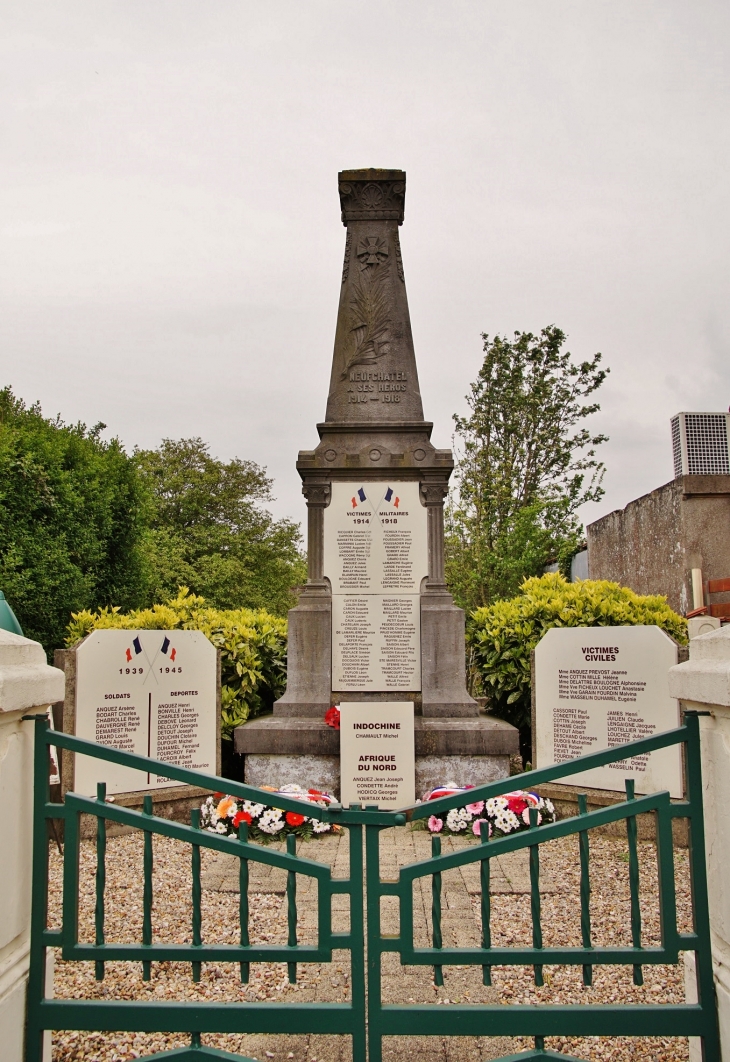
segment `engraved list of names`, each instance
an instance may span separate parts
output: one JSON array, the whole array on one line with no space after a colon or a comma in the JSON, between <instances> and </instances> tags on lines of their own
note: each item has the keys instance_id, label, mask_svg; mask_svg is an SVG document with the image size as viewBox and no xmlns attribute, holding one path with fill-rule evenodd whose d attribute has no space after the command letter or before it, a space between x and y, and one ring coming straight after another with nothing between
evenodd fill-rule
<instances>
[{"instance_id":1,"label":"engraved list of names","mask_svg":"<svg viewBox=\"0 0 730 1062\"><path fill-rule=\"evenodd\" d=\"M217 651L202 631L102 630L91 633L77 649L75 727L77 736L124 751L159 760L172 765L216 773L219 714L217 699ZM145 773L125 767L76 756L74 787L80 794L95 795L97 781L106 781L108 794L147 791L181 784L155 772Z\"/></svg>"},{"instance_id":2,"label":"engraved list of names","mask_svg":"<svg viewBox=\"0 0 730 1062\"><path fill-rule=\"evenodd\" d=\"M678 703L668 695L668 671L677 661L677 644L656 626L629 627L555 628L547 632L535 650L535 711L537 766L541 767L626 744L679 725ZM673 796L682 796L680 750L675 746L645 755L639 755L576 774L565 780L568 784L620 791L627 777L634 778L637 792L646 793L667 788Z\"/></svg>"},{"instance_id":3,"label":"engraved list of names","mask_svg":"<svg viewBox=\"0 0 730 1062\"><path fill-rule=\"evenodd\" d=\"M427 514L420 502L418 482L333 482L331 503L325 511L325 575L330 579L333 593L332 644L333 689L346 691L420 690L420 583L427 574Z\"/></svg>"}]
</instances>

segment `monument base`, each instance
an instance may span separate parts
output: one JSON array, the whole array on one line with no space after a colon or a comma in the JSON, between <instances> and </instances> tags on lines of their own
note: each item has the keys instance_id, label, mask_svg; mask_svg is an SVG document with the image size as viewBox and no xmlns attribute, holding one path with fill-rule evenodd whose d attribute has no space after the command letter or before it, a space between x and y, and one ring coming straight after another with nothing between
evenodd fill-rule
<instances>
[{"instance_id":1,"label":"monument base","mask_svg":"<svg viewBox=\"0 0 730 1062\"><path fill-rule=\"evenodd\" d=\"M285 717L274 715L254 719L234 730L234 751L245 756L244 777L246 782L253 785L279 786L295 782L307 788L322 788L340 797L339 732L320 720L304 717ZM461 786L482 784L509 776L510 757L518 752L519 732L505 721L485 715L469 718L432 718L415 715L416 792L419 797L428 789L451 782Z\"/></svg>"},{"instance_id":2,"label":"monument base","mask_svg":"<svg viewBox=\"0 0 730 1062\"><path fill-rule=\"evenodd\" d=\"M290 783L295 782L307 788L318 789L339 797L340 789L340 759L338 755L247 754L245 758L244 771L244 779L246 784L257 786L272 786L278 788Z\"/></svg>"}]
</instances>

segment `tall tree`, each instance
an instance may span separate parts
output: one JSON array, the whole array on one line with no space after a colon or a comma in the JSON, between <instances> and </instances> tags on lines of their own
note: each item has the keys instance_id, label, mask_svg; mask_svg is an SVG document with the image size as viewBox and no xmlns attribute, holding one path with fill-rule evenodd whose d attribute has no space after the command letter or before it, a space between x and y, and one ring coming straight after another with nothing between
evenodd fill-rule
<instances>
[{"instance_id":1,"label":"tall tree","mask_svg":"<svg viewBox=\"0 0 730 1062\"><path fill-rule=\"evenodd\" d=\"M260 607L282 616L293 603L292 586L306 579L299 526L288 520L275 520L262 504L271 500L271 480L256 463L235 458L225 463L210 456L208 445L198 438L176 440L165 439L157 450L136 450L135 461L153 498L153 512L147 544L151 600L159 601L175 594L180 584L205 597L208 604L219 608Z\"/></svg>"},{"instance_id":2,"label":"tall tree","mask_svg":"<svg viewBox=\"0 0 730 1062\"><path fill-rule=\"evenodd\" d=\"M466 417L455 416L457 464L454 487L447 508L447 579L457 601L469 611L514 594L524 578L540 573L551 557L568 558L574 554L583 533L576 510L586 502L601 499L604 464L596 459L595 447L607 439L604 435L593 435L581 422L600 408L597 402L585 402L602 384L609 370L600 367L601 353L576 365L570 353L562 350L566 336L553 324L538 334L515 332L514 339L483 334L484 362L467 398L470 412Z\"/></svg>"},{"instance_id":3,"label":"tall tree","mask_svg":"<svg viewBox=\"0 0 730 1062\"><path fill-rule=\"evenodd\" d=\"M146 520L146 493L135 466L116 438L108 442L101 439L102 423L89 430L84 424L66 425L59 418L45 419L38 404L28 407L7 388L0 390L0 583L27 636L40 641L49 653L64 644L64 633L72 611L112 604L127 608L141 604L145 593L144 557L141 546Z\"/></svg>"}]
</instances>

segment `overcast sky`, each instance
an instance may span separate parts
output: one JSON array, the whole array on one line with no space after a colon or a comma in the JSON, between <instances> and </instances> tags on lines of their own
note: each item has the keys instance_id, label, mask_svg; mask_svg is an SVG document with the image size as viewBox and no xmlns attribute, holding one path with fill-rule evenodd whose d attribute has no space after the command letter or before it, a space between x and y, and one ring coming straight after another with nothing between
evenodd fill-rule
<instances>
[{"instance_id":1,"label":"overcast sky","mask_svg":"<svg viewBox=\"0 0 730 1062\"><path fill-rule=\"evenodd\" d=\"M337 170L368 165L407 170L406 220L400 234L426 418L433 420L435 445L450 446L452 420L481 364L481 332L535 331L552 322L569 334L569 350L582 359L600 350L611 370L593 426L606 432L606 497L582 513L588 522L672 478L669 418L679 410L726 410L730 402L730 306L728 300L728 134L730 15L727 4L705 0L624 2L362 0L215 0L66 0L6 6L3 15L1 118L0 384L68 421L103 422L128 446L155 447L163 437L202 436L221 459L237 455L266 465L275 482L275 512L301 521L305 511L294 466L298 449L313 448L326 403L344 244L337 192Z\"/></svg>"}]
</instances>

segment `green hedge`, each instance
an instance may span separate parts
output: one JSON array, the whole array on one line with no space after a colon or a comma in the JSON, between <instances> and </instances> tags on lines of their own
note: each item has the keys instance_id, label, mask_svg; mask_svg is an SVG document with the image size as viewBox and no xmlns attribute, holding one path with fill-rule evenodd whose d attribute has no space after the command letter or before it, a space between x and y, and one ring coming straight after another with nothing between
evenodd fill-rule
<instances>
[{"instance_id":1,"label":"green hedge","mask_svg":"<svg viewBox=\"0 0 730 1062\"><path fill-rule=\"evenodd\" d=\"M231 740L234 727L272 707L274 701L283 693L286 683L287 622L262 610L241 609L219 610L206 606L204 598L190 594L187 588L181 587L177 596L163 604L124 613L117 608L105 608L95 612L86 610L73 614L66 640L68 646L74 645L93 630L112 629L201 630L221 652L222 687L221 692L221 714L222 738Z\"/></svg>"},{"instance_id":2,"label":"green hedge","mask_svg":"<svg viewBox=\"0 0 730 1062\"><path fill-rule=\"evenodd\" d=\"M530 726L531 690L531 652L549 628L556 627L572 627L657 625L681 644L687 641L687 621L673 611L662 596L642 596L629 589L607 581L580 580L569 584L561 574L553 573L525 580L516 596L472 612L466 633L475 691L486 696L491 710L498 716L523 729Z\"/></svg>"}]
</instances>

